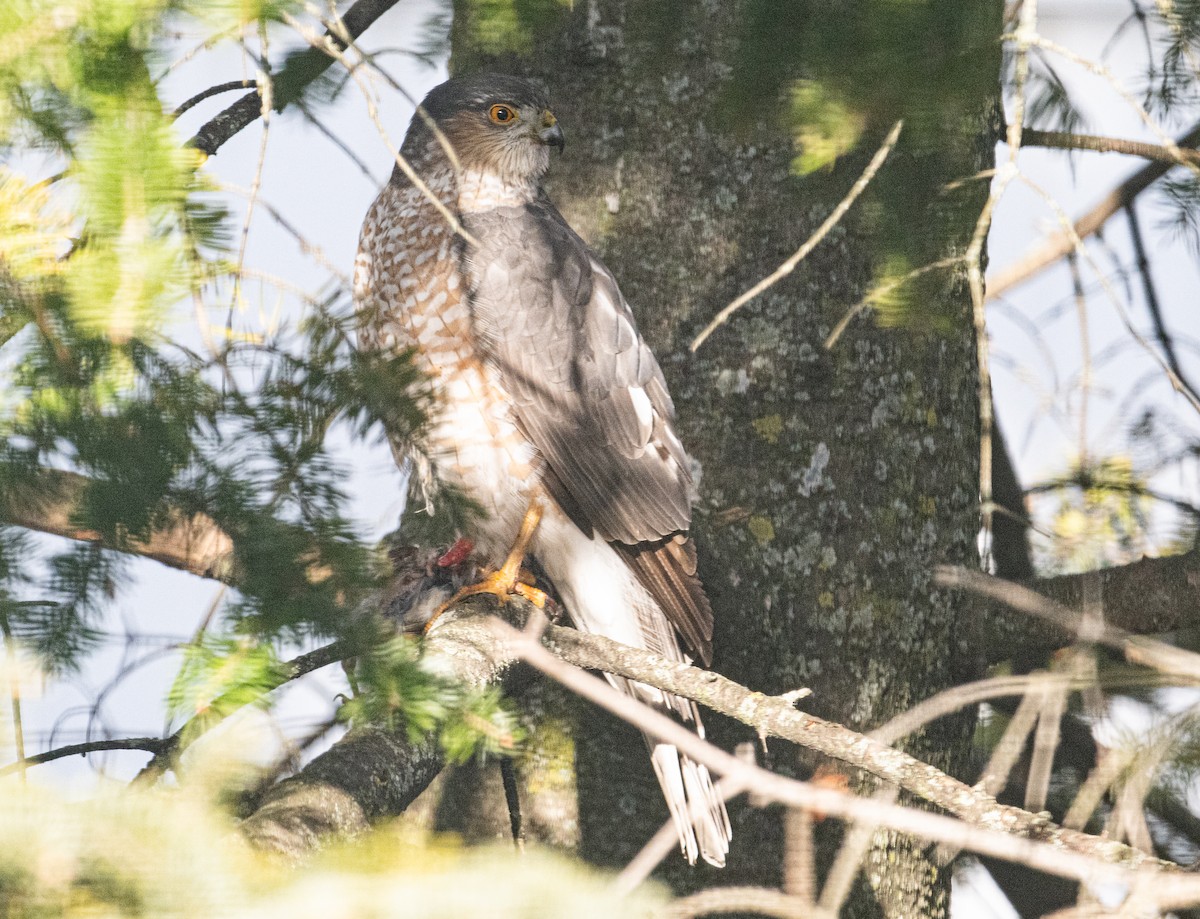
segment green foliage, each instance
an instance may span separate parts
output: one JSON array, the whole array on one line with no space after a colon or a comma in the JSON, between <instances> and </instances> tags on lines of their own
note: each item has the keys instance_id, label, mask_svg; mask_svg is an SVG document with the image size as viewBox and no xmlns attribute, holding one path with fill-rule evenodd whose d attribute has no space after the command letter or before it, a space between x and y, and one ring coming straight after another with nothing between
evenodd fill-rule
<instances>
[{"instance_id":1,"label":"green foliage","mask_svg":"<svg viewBox=\"0 0 1200 919\"><path fill-rule=\"evenodd\" d=\"M221 33L243 28L249 24L279 22L284 20L285 15L295 13L303 8L303 0L181 0L175 5L177 9L195 17L212 28L213 33Z\"/></svg>"},{"instance_id":2,"label":"green foliage","mask_svg":"<svg viewBox=\"0 0 1200 919\"><path fill-rule=\"evenodd\" d=\"M1025 125L1039 129L1069 132L1077 132L1086 129L1085 119L1078 110L1065 85L1045 54L1039 49L1031 49L1026 92L1028 97ZM1013 57L1007 54L1006 59L1007 77L1012 78Z\"/></svg>"},{"instance_id":3,"label":"green foliage","mask_svg":"<svg viewBox=\"0 0 1200 919\"><path fill-rule=\"evenodd\" d=\"M463 17L470 32L470 44L487 54L529 54L545 30L558 21L571 4L568 0L470 0Z\"/></svg>"},{"instance_id":4,"label":"green foliage","mask_svg":"<svg viewBox=\"0 0 1200 919\"><path fill-rule=\"evenodd\" d=\"M1200 257L1200 183L1194 175L1189 174L1181 177L1164 177L1158 184L1158 191L1166 201L1171 210L1171 217L1161 222L1175 237L1185 241L1194 256Z\"/></svg>"},{"instance_id":5,"label":"green foliage","mask_svg":"<svg viewBox=\"0 0 1200 919\"><path fill-rule=\"evenodd\" d=\"M108 557L92 558L93 547L81 546L54 559L46 592L49 596L42 599L27 599L35 583L29 560L37 554L26 532L10 527L0 527L0 634L10 635L38 657L44 670L52 675L71 670L82 657L96 646L101 636L90 623L100 605L111 595L113 570L121 561Z\"/></svg>"},{"instance_id":6,"label":"green foliage","mask_svg":"<svg viewBox=\"0 0 1200 919\"><path fill-rule=\"evenodd\" d=\"M232 341L216 353L201 356L173 342L169 333L181 310L206 297L211 280L228 274L229 220L200 168L200 155L182 145L152 76L169 33L184 20L211 32L276 20L302 4L280 0L199 3L188 0L18 0L0 7L0 28L9 39L0 55L0 143L7 152L53 151L56 175L41 182L0 166L0 337L11 379L0 408L0 506L39 514L63 504L61 525L90 532L113 548L135 547L163 529L201 515L233 539L233 560L225 573L237 586L226 611L235 636L192 649L173 691L172 704L194 710L217 685L230 706L260 695L274 663L267 648L283 636L344 634L353 608L389 575L374 546L364 542L346 512L345 473L331 446L333 437L418 440L428 405L408 355L359 353L353 343L354 321L339 290L327 295L298 325L282 327L267 340ZM90 544L53 552L6 529L0 537L0 603L15 635L52 673L70 670L94 646L99 615L130 574L124 557ZM48 475L47 469L69 470L76 478Z\"/></svg>"},{"instance_id":7,"label":"green foliage","mask_svg":"<svg viewBox=\"0 0 1200 919\"><path fill-rule=\"evenodd\" d=\"M792 170L802 175L830 166L841 156L853 149L858 143L864 127L862 116L848 108L819 82L799 80L792 85L791 100L796 142L801 152L793 161Z\"/></svg>"},{"instance_id":8,"label":"green foliage","mask_svg":"<svg viewBox=\"0 0 1200 919\"><path fill-rule=\"evenodd\" d=\"M1127 563L1141 556L1146 544L1146 525L1150 502L1145 481L1140 478L1130 457L1118 455L1092 460L1086 469L1077 470L1047 491L1053 500L1049 513L1052 538L1043 546L1045 568L1052 573L1075 573Z\"/></svg>"},{"instance_id":9,"label":"green foliage","mask_svg":"<svg viewBox=\"0 0 1200 919\"><path fill-rule=\"evenodd\" d=\"M741 118L752 119L775 109L795 80L803 79L820 86L821 97L838 100L840 106L877 130L903 117L909 125L909 143L930 148L944 142L946 124L953 118L977 116L995 91L995 80L977 65L980 54L995 55L999 37L994 30L998 18L982 4L962 4L947 0L881 0L845 5L774 0L753 0L748 7L739 41L740 52L728 96Z\"/></svg>"},{"instance_id":10,"label":"green foliage","mask_svg":"<svg viewBox=\"0 0 1200 919\"><path fill-rule=\"evenodd\" d=\"M81 142L70 175L81 191L80 214L86 221L87 240L69 261L67 276L72 315L82 331L105 336L120 343L155 332L168 306L201 280L191 278L183 234L184 207L190 186L190 175L198 160L193 152L181 148L155 98L136 102L127 98L97 105L90 128Z\"/></svg>"},{"instance_id":11,"label":"green foliage","mask_svg":"<svg viewBox=\"0 0 1200 919\"><path fill-rule=\"evenodd\" d=\"M187 792L106 794L84 801L63 801L47 793L8 782L0 788L0 918L5 919L61 919L102 916L118 919L172 916L181 919L318 919L334 915L435 919L482 915L498 919L645 917L663 902L658 891L640 891L627 899L612 891L609 878L542 853L516 854L508 849L467 853L447 842L391 830L327 853L301 871L282 871L277 864L246 850L231 827L200 798Z\"/></svg>"},{"instance_id":12,"label":"green foliage","mask_svg":"<svg viewBox=\"0 0 1200 919\"><path fill-rule=\"evenodd\" d=\"M187 720L192 725L191 736L185 737L183 742L188 743L208 728L244 706L258 703L281 682L281 665L271 646L265 643L256 643L245 637L204 635L184 647L182 663L167 697L168 715L174 720Z\"/></svg>"},{"instance_id":13,"label":"green foliage","mask_svg":"<svg viewBox=\"0 0 1200 919\"><path fill-rule=\"evenodd\" d=\"M998 11L985 4L963 4L947 0L875 0L852 4L751 0L741 21L737 55L720 107L725 120L748 131L765 118L789 128L797 152L792 164L796 180L847 190L892 125L902 119L905 127L898 144L857 205L848 225L857 232L856 249L870 248L879 287L889 287L884 310L889 322L931 330L959 324L959 316L930 315L930 305L946 299L923 294L942 290L946 272L901 285L889 284L897 275L964 251L979 213L978 186L968 183L948 192L947 185L964 177L944 171L946 139L968 122L986 126L999 101L994 73L978 65L981 58L1002 62Z\"/></svg>"},{"instance_id":14,"label":"green foliage","mask_svg":"<svg viewBox=\"0 0 1200 919\"><path fill-rule=\"evenodd\" d=\"M395 730L403 729L414 744L437 729L445 756L452 762L463 762L475 755L510 754L521 740L522 732L516 717L504 703L498 690L491 688L472 690L447 679L424 665L415 642L407 637L399 636L374 645L371 651L357 660L357 672L360 683L370 688L368 692L346 703L340 712L347 718L386 725Z\"/></svg>"}]
</instances>

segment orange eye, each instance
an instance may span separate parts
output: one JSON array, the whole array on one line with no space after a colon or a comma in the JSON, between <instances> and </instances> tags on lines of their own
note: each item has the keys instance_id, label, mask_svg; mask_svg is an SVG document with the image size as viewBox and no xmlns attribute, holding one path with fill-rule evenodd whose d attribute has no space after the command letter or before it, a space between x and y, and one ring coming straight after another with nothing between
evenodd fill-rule
<instances>
[{"instance_id":1,"label":"orange eye","mask_svg":"<svg viewBox=\"0 0 1200 919\"><path fill-rule=\"evenodd\" d=\"M517 113L511 108L505 105L498 104L491 106L489 113L489 117L492 122L498 124L508 124L518 119Z\"/></svg>"}]
</instances>

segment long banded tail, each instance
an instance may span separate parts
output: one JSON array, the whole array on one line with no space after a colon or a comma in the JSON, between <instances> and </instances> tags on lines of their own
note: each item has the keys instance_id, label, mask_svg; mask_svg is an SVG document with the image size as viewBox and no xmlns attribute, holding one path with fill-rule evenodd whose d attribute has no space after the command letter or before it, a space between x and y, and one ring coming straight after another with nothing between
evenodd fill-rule
<instances>
[{"instance_id":1,"label":"long banded tail","mask_svg":"<svg viewBox=\"0 0 1200 919\"><path fill-rule=\"evenodd\" d=\"M651 758L679 837L682 851L690 864L695 864L698 855L711 865L724 867L732 833L724 802L714 785L706 767L681 754L673 744L654 743L646 738L651 747Z\"/></svg>"}]
</instances>

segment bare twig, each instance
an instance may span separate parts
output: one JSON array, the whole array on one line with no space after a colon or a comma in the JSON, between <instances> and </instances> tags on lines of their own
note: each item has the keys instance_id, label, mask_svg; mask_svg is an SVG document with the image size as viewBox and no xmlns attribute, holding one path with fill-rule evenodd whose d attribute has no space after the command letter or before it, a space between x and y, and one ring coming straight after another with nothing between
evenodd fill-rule
<instances>
[{"instance_id":1,"label":"bare twig","mask_svg":"<svg viewBox=\"0 0 1200 919\"><path fill-rule=\"evenodd\" d=\"M880 727L871 731L868 736L883 744L892 745L902 738L920 729L930 722L966 707L993 699L1027 694L1039 688L1046 678L1043 673L995 677L953 687L919 703ZM1163 679L1152 675L1148 678L1132 678L1123 674L1118 685L1126 686L1151 687L1164 685ZM1082 689L1091 684L1072 677L1069 688Z\"/></svg>"},{"instance_id":2,"label":"bare twig","mask_svg":"<svg viewBox=\"0 0 1200 919\"><path fill-rule=\"evenodd\" d=\"M271 115L274 92L274 83L269 71L260 68L257 79L258 91L261 97L260 115L263 123L257 159L241 230L239 247L233 279L230 308L230 320L238 305L249 235L254 211L261 188L271 124ZM266 31L264 26L262 30L263 60L265 66L267 60Z\"/></svg>"},{"instance_id":3,"label":"bare twig","mask_svg":"<svg viewBox=\"0 0 1200 919\"><path fill-rule=\"evenodd\" d=\"M1034 732L1034 742L1030 760L1024 805L1026 810L1037 812L1045 808L1053 767L1053 760L1059 744L1061 720L1066 710L1067 694L1067 681L1057 674L1048 676L1039 693L1037 726Z\"/></svg>"},{"instance_id":4,"label":"bare twig","mask_svg":"<svg viewBox=\"0 0 1200 919\"><path fill-rule=\"evenodd\" d=\"M477 246L478 242L462 225L457 214L440 199L428 186L396 145L392 143L386 128L382 122L374 96L358 71L345 57L344 52L346 46L336 40L327 32L323 38L292 17L285 14L284 20L312 45L343 65L359 88L367 106L368 114L399 169L439 213L455 234L473 246Z\"/></svg>"},{"instance_id":5,"label":"bare twig","mask_svg":"<svg viewBox=\"0 0 1200 919\"><path fill-rule=\"evenodd\" d=\"M852 826L846 834L833 863L829 870L820 896L819 907L831 916L838 916L842 906L852 890L853 882L871 845L878 827L874 823L863 821ZM888 805L893 804L898 796L898 790L893 786L888 786L876 793L873 799Z\"/></svg>"},{"instance_id":6,"label":"bare twig","mask_svg":"<svg viewBox=\"0 0 1200 919\"><path fill-rule=\"evenodd\" d=\"M326 270L344 286L349 288L351 281L350 276L327 256L322 248L310 240L283 215L281 211L265 199L259 197L257 204L286 232L295 240L301 252L305 255L312 257L314 261ZM251 198L251 191L230 183L222 183L222 188L247 199Z\"/></svg>"},{"instance_id":7,"label":"bare twig","mask_svg":"<svg viewBox=\"0 0 1200 919\"><path fill-rule=\"evenodd\" d=\"M219 94L239 89L245 89L256 85L255 81L243 79L243 80L230 81L212 86L188 99L177 107L172 114L173 118L177 118L202 101Z\"/></svg>"},{"instance_id":8,"label":"bare twig","mask_svg":"<svg viewBox=\"0 0 1200 919\"><path fill-rule=\"evenodd\" d=\"M127 750L144 751L157 754L167 742L162 738L144 737L134 737L96 740L83 743L68 745L25 758L23 762L15 763L0 767L0 776L21 771L23 766L32 766L52 762L66 757L87 755L96 752Z\"/></svg>"},{"instance_id":9,"label":"bare twig","mask_svg":"<svg viewBox=\"0 0 1200 919\"><path fill-rule=\"evenodd\" d=\"M678 848L678 831L673 818L669 818L625 866L613 881L613 889L623 894L630 893L644 882L661 862ZM728 801L743 790L741 785L730 781L717 782L716 790L722 801Z\"/></svg>"},{"instance_id":10,"label":"bare twig","mask_svg":"<svg viewBox=\"0 0 1200 919\"><path fill-rule=\"evenodd\" d=\"M1152 346L1134 324L1123 302L1078 235L1063 208L1051 194L1027 176L1021 174L1020 179L1044 200L1054 212L1065 234L1071 239L1073 251L1086 260L1096 274L1115 311L1131 337L1161 368L1174 389L1179 393L1200 413L1200 398L1180 378L1165 359Z\"/></svg>"},{"instance_id":11,"label":"bare twig","mask_svg":"<svg viewBox=\"0 0 1200 919\"><path fill-rule=\"evenodd\" d=\"M1124 208L1128 223L1138 271L1143 281L1143 290L1146 302L1155 330L1156 336L1163 350L1170 368L1189 390L1195 393L1195 387L1187 380L1175 350L1174 344L1167 331L1151 274L1149 262L1136 213L1136 204L1130 201Z\"/></svg>"},{"instance_id":12,"label":"bare twig","mask_svg":"<svg viewBox=\"0 0 1200 919\"><path fill-rule=\"evenodd\" d=\"M790 808L784 813L784 848L782 889L785 894L804 904L807 916L815 906L816 878L814 859L814 819L812 813L804 809Z\"/></svg>"},{"instance_id":13,"label":"bare twig","mask_svg":"<svg viewBox=\"0 0 1200 919\"><path fill-rule=\"evenodd\" d=\"M1089 406L1093 380L1092 356L1086 296L1079 267L1077 251L1073 250L1068 256L1067 260L1071 273L1074 299L1080 332L1081 363L1078 454L1080 467L1085 469L1089 467L1088 456L1089 452L1088 433Z\"/></svg>"},{"instance_id":14,"label":"bare twig","mask_svg":"<svg viewBox=\"0 0 1200 919\"><path fill-rule=\"evenodd\" d=\"M903 126L903 121L897 121L859 178L829 216L794 254L769 275L725 306L691 343L690 350L694 353L715 330L725 323L736 310L790 274L797 266L825 237L842 218L871 181L882 166L898 139Z\"/></svg>"},{"instance_id":15,"label":"bare twig","mask_svg":"<svg viewBox=\"0 0 1200 919\"><path fill-rule=\"evenodd\" d=\"M1023 132L1025 146L1079 150L1106 153L1110 152L1134 156L1178 166L1181 159L1189 163L1200 164L1200 151L1185 148L1179 140L1174 142L1178 155L1165 146L1152 144L1120 138L1055 131L1045 131L1026 127Z\"/></svg>"},{"instance_id":16,"label":"bare twig","mask_svg":"<svg viewBox=\"0 0 1200 919\"><path fill-rule=\"evenodd\" d=\"M1025 127L1025 146L1040 146L1057 150L1086 150L1099 154L1121 154L1178 166L1180 159L1190 163L1200 163L1200 150L1185 149L1176 139L1177 156L1161 144L1151 144L1119 137L1101 137L1096 134L1077 134L1066 131L1040 131L1032 127Z\"/></svg>"},{"instance_id":17,"label":"bare twig","mask_svg":"<svg viewBox=\"0 0 1200 919\"><path fill-rule=\"evenodd\" d=\"M7 614L4 610L0 608L0 636L4 644L10 704L17 761L10 769L20 773L22 781L26 780L27 767L29 763L26 753L21 705L20 676L18 660L13 636ZM4 770L0 770L0 774L4 774Z\"/></svg>"},{"instance_id":18,"label":"bare twig","mask_svg":"<svg viewBox=\"0 0 1200 919\"><path fill-rule=\"evenodd\" d=\"M1108 194L1091 210L1073 223L1074 235L1063 232L1051 237L1041 246L1008 267L993 274L987 282L987 300L993 300L1054 264L1075 248L1075 238L1086 239L1099 232L1107 221L1141 193L1173 168L1173 164L1154 162L1141 169ZM1200 122L1178 138L1175 143L1180 149L1200 146Z\"/></svg>"},{"instance_id":19,"label":"bare twig","mask_svg":"<svg viewBox=\"0 0 1200 919\"><path fill-rule=\"evenodd\" d=\"M1006 787L1012 770L1019 759L1029 734L1033 731L1039 717L1041 693L1029 693L1023 697L983 770L977 785L990 794L997 795ZM1039 682L1046 677L1039 673Z\"/></svg>"},{"instance_id":20,"label":"bare twig","mask_svg":"<svg viewBox=\"0 0 1200 919\"><path fill-rule=\"evenodd\" d=\"M367 164L362 157L358 155L348 143L332 131L311 109L307 104L301 100L296 103L298 109L308 122L356 166L360 173L373 187L378 187L378 182Z\"/></svg>"},{"instance_id":21,"label":"bare twig","mask_svg":"<svg viewBox=\"0 0 1200 919\"><path fill-rule=\"evenodd\" d=\"M979 384L979 487L982 527L986 537L991 538L994 509L992 500L994 409L992 398L991 364L985 307L986 298L983 270L983 251L995 208L1018 173L1017 161L1022 141L1023 124L1027 102L1026 93L1029 71L1029 49L1036 36L1037 14L1037 0L1026 0L1021 4L1015 38L1016 44L1014 74L1013 118L1007 127L1008 160L997 172L986 201L978 217L965 255L968 285L970 292Z\"/></svg>"}]
</instances>

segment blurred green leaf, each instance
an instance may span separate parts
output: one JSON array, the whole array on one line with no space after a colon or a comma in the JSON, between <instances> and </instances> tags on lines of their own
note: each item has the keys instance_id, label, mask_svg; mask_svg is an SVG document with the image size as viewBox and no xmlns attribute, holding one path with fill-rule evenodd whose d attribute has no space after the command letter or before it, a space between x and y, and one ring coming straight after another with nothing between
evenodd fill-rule
<instances>
[{"instance_id":1,"label":"blurred green leaf","mask_svg":"<svg viewBox=\"0 0 1200 919\"><path fill-rule=\"evenodd\" d=\"M832 165L836 159L855 148L865 127L863 117L847 107L821 84L810 80L796 80L791 89L791 107L796 145L802 152L792 160L792 170L798 174L804 175Z\"/></svg>"},{"instance_id":2,"label":"blurred green leaf","mask_svg":"<svg viewBox=\"0 0 1200 919\"><path fill-rule=\"evenodd\" d=\"M443 751L451 762L462 762L481 754L512 754L524 735L516 717L495 688L471 689L451 681L426 667L421 659L418 645L412 637L398 636L375 644L370 651L357 659L357 679L362 692L343 706L340 715L351 720L386 726L393 730L404 729L411 742L416 743L437 730Z\"/></svg>"},{"instance_id":3,"label":"blurred green leaf","mask_svg":"<svg viewBox=\"0 0 1200 919\"><path fill-rule=\"evenodd\" d=\"M471 44L485 53L496 54L529 54L544 30L555 22L571 7L570 0L470 0L464 20L471 33Z\"/></svg>"},{"instance_id":4,"label":"blurred green leaf","mask_svg":"<svg viewBox=\"0 0 1200 919\"><path fill-rule=\"evenodd\" d=\"M490 919L608 919L613 916L648 919L665 901L656 885L643 886L631 896L614 891L610 877L543 852L515 854L510 847L468 852L443 841L388 828L322 853L299 871L283 871L278 864L249 850L216 809L189 793L111 791L84 801L65 801L37 787L8 782L0 786L0 910L7 919L56 919L170 917L181 919L327 919L331 916L369 916L381 919L460 919L465 916L486 916Z\"/></svg>"}]
</instances>

